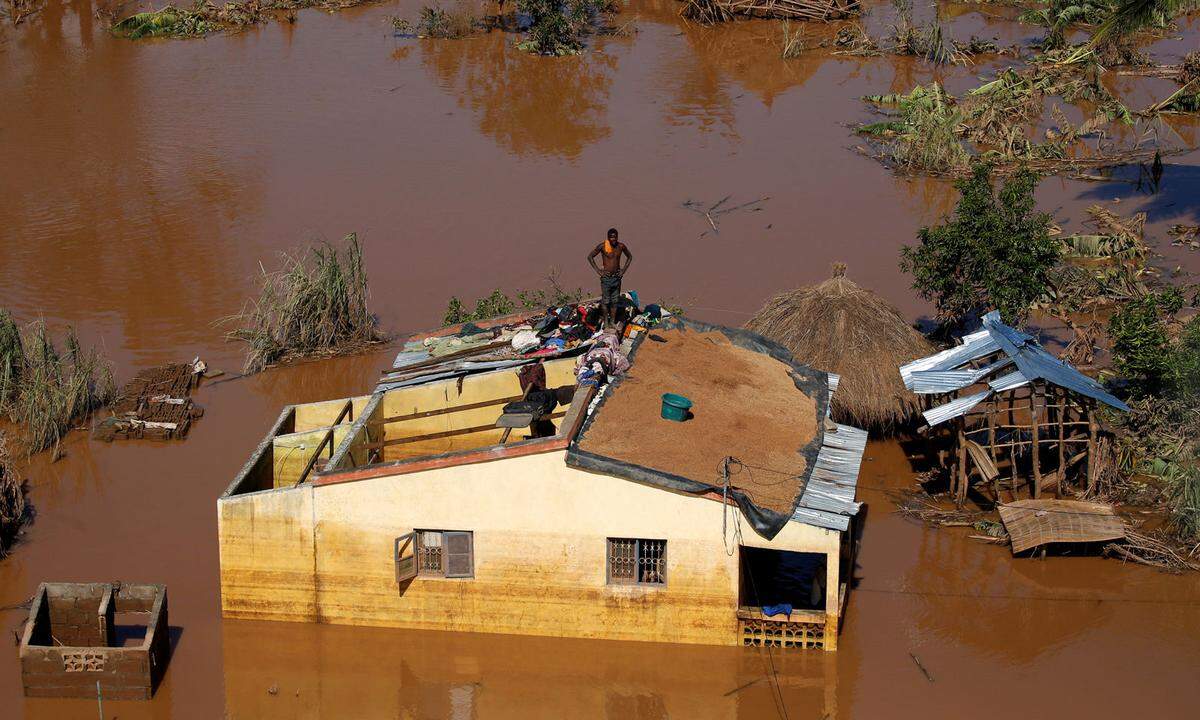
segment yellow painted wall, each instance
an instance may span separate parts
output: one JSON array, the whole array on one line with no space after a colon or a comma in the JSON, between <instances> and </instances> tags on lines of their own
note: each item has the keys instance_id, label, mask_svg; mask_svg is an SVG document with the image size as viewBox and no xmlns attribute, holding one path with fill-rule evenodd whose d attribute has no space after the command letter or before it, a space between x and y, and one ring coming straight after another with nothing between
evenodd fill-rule
<instances>
[{"instance_id":1,"label":"yellow painted wall","mask_svg":"<svg viewBox=\"0 0 1200 720\"><path fill-rule=\"evenodd\" d=\"M382 417L388 418L518 396L522 394L516 370L511 369L465 377L460 388L457 378L389 391L384 396L382 403ZM500 417L502 405L495 405L415 419L388 423L385 427L385 439L396 439L492 425ZM502 429L490 428L479 432L391 446L384 449L384 462L439 454L497 444L502 434ZM574 358L545 362L547 386L551 388L574 384ZM512 439L523 438L527 432L522 429L513 430Z\"/></svg>"},{"instance_id":2,"label":"yellow painted wall","mask_svg":"<svg viewBox=\"0 0 1200 720\"><path fill-rule=\"evenodd\" d=\"M276 436L273 440L273 480L275 488L289 487L295 483L313 455L320 448L322 457L327 460L349 433L351 425L344 423L334 427L332 442L320 447L329 428L325 427L318 429ZM309 473L309 480L313 477L317 469Z\"/></svg>"},{"instance_id":3,"label":"yellow painted wall","mask_svg":"<svg viewBox=\"0 0 1200 720\"><path fill-rule=\"evenodd\" d=\"M222 577L224 614L235 617L310 620L314 611L321 622L435 629L737 645L738 552L732 530L741 513L730 507L730 554L722 537L722 504L567 467L563 451L498 461L305 489L313 492L316 583L295 576L296 586L281 594L255 580L253 562L225 564L227 535L237 538L264 533L261 551L272 557L285 549L272 547L295 539L279 537L271 514L296 510L264 493L220 500L264 503L258 515L222 516ZM415 579L401 592L394 581L393 538L417 528L474 531L475 579ZM610 537L668 539L666 587L606 585L606 539ZM761 538L742 520L741 542L747 546L826 553L836 573L840 533L791 522L772 542ZM244 526L249 519L262 524L262 532ZM271 576L288 582L286 572ZM836 597L836 578L830 592Z\"/></svg>"},{"instance_id":4,"label":"yellow painted wall","mask_svg":"<svg viewBox=\"0 0 1200 720\"><path fill-rule=\"evenodd\" d=\"M317 620L313 532L313 486L307 485L284 490L269 490L221 498L218 502L218 526L221 575L222 609L228 616L311 622Z\"/></svg>"},{"instance_id":5,"label":"yellow painted wall","mask_svg":"<svg viewBox=\"0 0 1200 720\"><path fill-rule=\"evenodd\" d=\"M347 398L303 404L294 406L295 412L295 432L301 432L329 427L341 412L347 399L352 399L352 409L349 417L343 418L342 423L349 424L359 417L370 400L371 395L352 398Z\"/></svg>"}]
</instances>

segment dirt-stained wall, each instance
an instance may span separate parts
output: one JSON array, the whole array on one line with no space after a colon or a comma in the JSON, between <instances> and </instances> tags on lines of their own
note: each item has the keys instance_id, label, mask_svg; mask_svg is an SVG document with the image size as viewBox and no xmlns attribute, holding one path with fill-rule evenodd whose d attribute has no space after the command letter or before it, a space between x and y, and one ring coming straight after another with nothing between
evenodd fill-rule
<instances>
[{"instance_id":1,"label":"dirt-stained wall","mask_svg":"<svg viewBox=\"0 0 1200 720\"><path fill-rule=\"evenodd\" d=\"M312 486L304 485L296 488L264 491L221 498L218 503L218 522L222 607L227 616L278 620L317 621L314 566Z\"/></svg>"},{"instance_id":2,"label":"dirt-stained wall","mask_svg":"<svg viewBox=\"0 0 1200 720\"><path fill-rule=\"evenodd\" d=\"M562 450L549 453L390 477L225 498L220 501L223 610L226 616L469 631L719 644L737 644L738 542L733 530L740 520L742 545L824 553L836 569L840 534L793 522L770 542L753 533L734 507L729 507L729 537L722 538L723 504L566 467ZM466 530L474 532L474 579L436 579L420 577L400 588L394 578L393 539L415 529ZM606 584L606 541L610 536L667 539L667 584L661 587ZM831 594L836 598L837 578L831 578Z\"/></svg>"}]
</instances>

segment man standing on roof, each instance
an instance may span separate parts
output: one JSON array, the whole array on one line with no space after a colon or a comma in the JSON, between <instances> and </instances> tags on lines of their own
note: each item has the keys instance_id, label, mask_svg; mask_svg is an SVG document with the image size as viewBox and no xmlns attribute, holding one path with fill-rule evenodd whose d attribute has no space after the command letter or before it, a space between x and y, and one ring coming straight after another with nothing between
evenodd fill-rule
<instances>
[{"instance_id":1,"label":"man standing on roof","mask_svg":"<svg viewBox=\"0 0 1200 720\"><path fill-rule=\"evenodd\" d=\"M601 284L601 309L607 324L616 326L617 307L621 293L621 279L632 263L632 255L626 246L618 240L618 231L614 228L609 228L605 241L594 248L587 258L590 265L600 276ZM623 267L621 260L623 255L626 259ZM598 265L596 261L597 256L601 257Z\"/></svg>"}]
</instances>

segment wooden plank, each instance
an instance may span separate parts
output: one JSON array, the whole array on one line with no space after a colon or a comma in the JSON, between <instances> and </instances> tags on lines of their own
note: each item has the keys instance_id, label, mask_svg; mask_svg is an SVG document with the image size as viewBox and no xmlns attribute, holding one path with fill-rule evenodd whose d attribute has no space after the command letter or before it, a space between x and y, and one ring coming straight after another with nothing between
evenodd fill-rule
<instances>
[{"instance_id":1,"label":"wooden plank","mask_svg":"<svg viewBox=\"0 0 1200 720\"><path fill-rule=\"evenodd\" d=\"M1039 383L1031 401L1031 456L1033 475L1033 498L1038 499L1041 495L1041 490L1040 447L1040 430L1039 426L1040 416L1037 400L1042 393L1042 389Z\"/></svg>"},{"instance_id":2,"label":"wooden plank","mask_svg":"<svg viewBox=\"0 0 1200 720\"><path fill-rule=\"evenodd\" d=\"M496 429L494 422L488 425L476 426L409 437L392 439L363 446L368 449L377 449L392 446L465 435ZM566 412L562 411L548 415L548 419L557 419L565 416Z\"/></svg>"},{"instance_id":3,"label":"wooden plank","mask_svg":"<svg viewBox=\"0 0 1200 720\"><path fill-rule=\"evenodd\" d=\"M1063 405L1056 411L1058 423L1058 441L1057 445L1058 465L1060 476L1055 493L1058 498L1062 498L1062 487L1065 483L1066 470L1065 455L1065 426L1064 422L1065 418L1067 397L1065 388L1060 388L1055 392L1063 397Z\"/></svg>"},{"instance_id":4,"label":"wooden plank","mask_svg":"<svg viewBox=\"0 0 1200 720\"><path fill-rule=\"evenodd\" d=\"M400 422L431 417L458 412L484 408L516 401L524 399L524 395L501 398L445 408L412 413L411 414L388 417L373 421L369 424L375 426L396 422Z\"/></svg>"},{"instance_id":5,"label":"wooden plank","mask_svg":"<svg viewBox=\"0 0 1200 720\"><path fill-rule=\"evenodd\" d=\"M337 416L313 454L300 474L294 486L298 486L303 483L316 464L322 452L326 446L332 443L335 428L340 425L343 419L352 414L353 401L348 399L342 409ZM333 448L330 446L330 455L332 456Z\"/></svg>"},{"instance_id":6,"label":"wooden plank","mask_svg":"<svg viewBox=\"0 0 1200 720\"><path fill-rule=\"evenodd\" d=\"M1098 468L1096 455L1097 451L1098 424L1095 417L1095 403L1091 402L1087 406L1086 414L1088 425L1087 450L1087 490L1090 495L1095 492L1098 480Z\"/></svg>"}]
</instances>

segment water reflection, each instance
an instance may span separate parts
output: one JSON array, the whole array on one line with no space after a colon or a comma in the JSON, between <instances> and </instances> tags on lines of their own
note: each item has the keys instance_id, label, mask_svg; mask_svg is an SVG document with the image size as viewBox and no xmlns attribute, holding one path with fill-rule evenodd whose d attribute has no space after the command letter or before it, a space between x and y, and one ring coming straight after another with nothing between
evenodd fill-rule
<instances>
[{"instance_id":1,"label":"water reflection","mask_svg":"<svg viewBox=\"0 0 1200 720\"><path fill-rule=\"evenodd\" d=\"M25 321L52 307L56 318L89 325L92 334L107 338L107 354L121 362L119 348L140 344L139 338L158 337L161 345L191 342L211 335L214 299L228 296L232 254L220 251L233 239L220 233L239 217L259 213L263 196L261 162L254 152L226 152L221 122L197 123L190 117L202 91L172 82L185 56L170 45L168 54L150 54L128 42L112 40L97 23L91 3L79 2L66 6L52 3L20 29L5 72L0 72L0 105L15 112L5 113L4 142L0 144L0 226L19 232L0 245L0 282L7 290L3 304ZM173 317L162 316L163 302L169 300Z\"/></svg>"},{"instance_id":2,"label":"water reflection","mask_svg":"<svg viewBox=\"0 0 1200 720\"><path fill-rule=\"evenodd\" d=\"M459 106L471 112L480 130L513 153L520 155L548 155L574 159L589 145L610 136L606 106L618 62L616 56L603 52L589 52L574 57L554 58L534 56L513 48L513 34L495 31L483 36L457 41L419 41L421 62L443 90L456 96Z\"/></svg>"},{"instance_id":3,"label":"water reflection","mask_svg":"<svg viewBox=\"0 0 1200 720\"><path fill-rule=\"evenodd\" d=\"M837 718L837 675L835 655L818 652L773 653L770 665L761 651L749 649L396 630L227 620L222 624L226 713L229 718L315 718L322 717L454 719L602 717L612 720L715 719L776 717L781 699L792 717Z\"/></svg>"}]
</instances>

